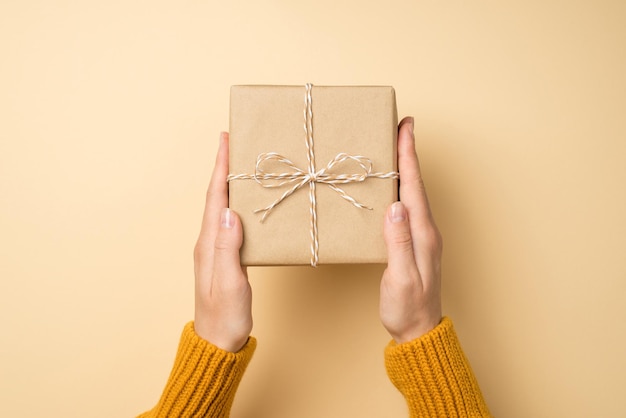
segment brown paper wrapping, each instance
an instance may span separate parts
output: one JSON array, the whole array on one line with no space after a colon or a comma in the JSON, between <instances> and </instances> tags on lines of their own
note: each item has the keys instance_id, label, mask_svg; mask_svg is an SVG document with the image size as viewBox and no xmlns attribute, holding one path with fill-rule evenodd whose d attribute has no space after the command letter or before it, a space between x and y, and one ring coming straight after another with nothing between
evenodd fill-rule
<instances>
[{"instance_id":1,"label":"brown paper wrapping","mask_svg":"<svg viewBox=\"0 0 626 418\"><path fill-rule=\"evenodd\" d=\"M316 170L322 168L339 153L364 156L372 160L374 172L393 172L397 170L397 114L394 89L390 87L339 87L313 86L312 91L312 119ZM276 152L291 160L299 168L307 170L308 164L303 115L305 86L232 86L231 91L230 128L230 159L229 170L231 174L254 174L257 157L260 153ZM263 208L281 196L286 188L270 189L264 188L252 179L234 180L229 183L229 206L240 215L244 231L244 241L241 251L241 260L243 265L310 265L311 247L309 185L304 186L274 208L265 221L260 222L262 214L254 213L256 209ZM382 235L383 219L387 206L397 199L397 180L369 178L363 182L340 185L343 190L359 202L374 210L357 208L342 198L325 184L316 184L319 249L319 264L372 263L386 263L386 249ZM289 171L284 167L273 172Z\"/></svg>"}]
</instances>

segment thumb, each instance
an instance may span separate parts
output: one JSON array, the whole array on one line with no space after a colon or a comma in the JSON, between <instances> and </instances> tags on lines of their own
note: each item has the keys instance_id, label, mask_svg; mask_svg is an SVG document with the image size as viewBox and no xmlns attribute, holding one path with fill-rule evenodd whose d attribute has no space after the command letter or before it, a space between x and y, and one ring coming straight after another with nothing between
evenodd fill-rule
<instances>
[{"instance_id":1,"label":"thumb","mask_svg":"<svg viewBox=\"0 0 626 418\"><path fill-rule=\"evenodd\" d=\"M388 256L388 265L390 269L401 271L410 271L410 269L415 267L415 261L412 238L406 208L402 202L398 201L390 205L387 210L384 223L384 238L386 243Z\"/></svg>"},{"instance_id":2,"label":"thumb","mask_svg":"<svg viewBox=\"0 0 626 418\"><path fill-rule=\"evenodd\" d=\"M240 259L239 251L241 247L243 240L242 228L240 220L237 214L228 208L223 208L221 214L220 223L217 235L215 240L214 263L215 272L222 277L235 277L234 275L241 272Z\"/></svg>"}]
</instances>

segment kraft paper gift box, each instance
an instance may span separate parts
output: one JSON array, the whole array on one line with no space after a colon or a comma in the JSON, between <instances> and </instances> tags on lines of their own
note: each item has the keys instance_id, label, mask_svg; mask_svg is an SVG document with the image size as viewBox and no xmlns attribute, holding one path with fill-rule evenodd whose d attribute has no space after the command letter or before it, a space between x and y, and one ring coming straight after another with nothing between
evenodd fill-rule
<instances>
[{"instance_id":1,"label":"kraft paper gift box","mask_svg":"<svg viewBox=\"0 0 626 418\"><path fill-rule=\"evenodd\" d=\"M366 86L243 86L231 86L230 121L229 205L241 217L244 233L241 260L243 265L301 265L361 263L385 263L387 258L383 234L383 221L388 205L397 200L397 114L394 88L390 87Z\"/></svg>"}]
</instances>

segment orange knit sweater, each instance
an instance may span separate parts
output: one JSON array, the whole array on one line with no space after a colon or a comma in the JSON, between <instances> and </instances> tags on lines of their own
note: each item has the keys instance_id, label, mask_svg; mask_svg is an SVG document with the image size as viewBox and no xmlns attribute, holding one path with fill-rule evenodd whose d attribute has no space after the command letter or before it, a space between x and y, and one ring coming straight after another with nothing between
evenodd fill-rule
<instances>
[{"instance_id":1,"label":"orange knit sweater","mask_svg":"<svg viewBox=\"0 0 626 418\"><path fill-rule=\"evenodd\" d=\"M490 415L470 366L462 350L450 319L444 318L436 328L420 338L403 344L389 343L385 351L385 362L389 378L404 396L408 404L411 418L452 417L489 417ZM256 340L251 337L245 346L238 353L230 353L216 347L195 334L192 321L184 327L173 369L159 402L152 410L142 414L138 418L177 417L191 417L224 418L228 417L237 388L256 347Z\"/></svg>"}]
</instances>

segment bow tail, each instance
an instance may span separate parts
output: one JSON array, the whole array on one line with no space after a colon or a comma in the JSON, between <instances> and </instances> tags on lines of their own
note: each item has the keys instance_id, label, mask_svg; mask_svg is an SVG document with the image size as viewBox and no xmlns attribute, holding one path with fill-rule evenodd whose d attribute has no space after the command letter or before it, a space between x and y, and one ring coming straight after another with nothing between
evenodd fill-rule
<instances>
[{"instance_id":1,"label":"bow tail","mask_svg":"<svg viewBox=\"0 0 626 418\"><path fill-rule=\"evenodd\" d=\"M358 208L370 210L374 209L361 203L349 195L342 189L338 187L333 184L327 183L328 186L336 192L344 199L353 205Z\"/></svg>"},{"instance_id":2,"label":"bow tail","mask_svg":"<svg viewBox=\"0 0 626 418\"><path fill-rule=\"evenodd\" d=\"M308 179L305 179L298 183L284 193L277 199L269 205L264 208L258 209L253 212L256 213L263 213L261 220L262 223L275 207L288 197L292 195L295 191L302 187L307 183Z\"/></svg>"}]
</instances>

